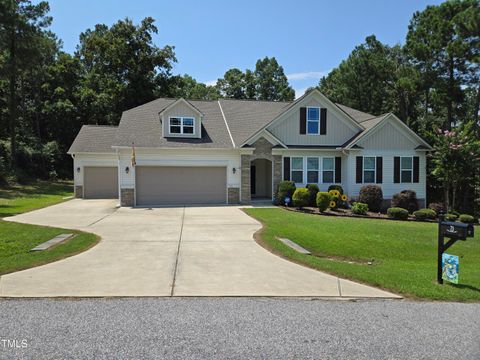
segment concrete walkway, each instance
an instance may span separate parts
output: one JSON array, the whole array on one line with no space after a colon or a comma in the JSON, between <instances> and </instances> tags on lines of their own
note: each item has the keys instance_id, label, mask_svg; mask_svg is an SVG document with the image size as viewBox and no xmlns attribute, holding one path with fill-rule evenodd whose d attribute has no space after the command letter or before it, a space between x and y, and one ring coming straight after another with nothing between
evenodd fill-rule
<instances>
[{"instance_id":1,"label":"concrete walkway","mask_svg":"<svg viewBox=\"0 0 480 360\"><path fill-rule=\"evenodd\" d=\"M370 297L395 298L399 296L375 288L359 284L304 267L285 260L269 252L257 244L253 239L254 232L261 228L260 224L237 207L181 207L146 209L138 208L115 208L116 200L83 200L75 199L61 204L6 219L12 221L82 230L99 234L103 238L98 245L83 253L51 264L2 276L0 280L0 297L79 297L102 296L293 296L316 297Z\"/></svg>"}]
</instances>

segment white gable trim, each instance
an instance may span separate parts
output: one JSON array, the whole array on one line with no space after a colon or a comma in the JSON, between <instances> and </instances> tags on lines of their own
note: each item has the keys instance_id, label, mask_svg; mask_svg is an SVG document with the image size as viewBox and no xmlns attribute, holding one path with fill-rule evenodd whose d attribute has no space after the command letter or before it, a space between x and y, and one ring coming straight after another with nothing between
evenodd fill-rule
<instances>
[{"instance_id":1,"label":"white gable trim","mask_svg":"<svg viewBox=\"0 0 480 360\"><path fill-rule=\"evenodd\" d=\"M378 132L383 126L389 122L394 126L414 144L426 146L425 147L430 150L433 148L397 117L393 114L389 113L380 121L370 129L366 131L346 147L349 151L354 145L358 144L359 141L367 139Z\"/></svg>"},{"instance_id":2,"label":"white gable trim","mask_svg":"<svg viewBox=\"0 0 480 360\"><path fill-rule=\"evenodd\" d=\"M245 143L245 145L251 145L255 143L259 138L263 137L273 145L280 145L284 148L288 147L279 139L276 136L266 129L264 129L258 132Z\"/></svg>"},{"instance_id":3,"label":"white gable trim","mask_svg":"<svg viewBox=\"0 0 480 360\"><path fill-rule=\"evenodd\" d=\"M258 132L254 134L244 142L241 146L249 143L253 137L257 135L257 133L269 128L275 125L283 120L287 117L294 111L295 111L305 102L312 97L316 96L319 101L325 104L328 110L333 112L335 115L341 119L344 119L346 124L353 130L366 130L362 125L358 123L350 116L342 110L334 103L330 100L317 89L314 89L293 102L287 109L276 117L271 121L261 128Z\"/></svg>"},{"instance_id":4,"label":"white gable trim","mask_svg":"<svg viewBox=\"0 0 480 360\"><path fill-rule=\"evenodd\" d=\"M173 102L161 111L160 111L159 115L160 115L169 110L175 106L179 103L182 102L192 109L193 111L197 113L202 117L205 115L198 109L194 106L188 101L183 98L181 98Z\"/></svg>"}]
</instances>

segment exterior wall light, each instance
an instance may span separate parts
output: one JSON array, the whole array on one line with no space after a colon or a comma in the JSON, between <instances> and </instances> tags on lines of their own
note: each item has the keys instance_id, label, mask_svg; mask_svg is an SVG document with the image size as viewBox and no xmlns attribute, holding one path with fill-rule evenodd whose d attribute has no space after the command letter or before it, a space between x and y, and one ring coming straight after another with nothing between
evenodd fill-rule
<instances>
[{"instance_id":1,"label":"exterior wall light","mask_svg":"<svg viewBox=\"0 0 480 360\"><path fill-rule=\"evenodd\" d=\"M80 173L81 169L80 167L76 167L78 168L76 169L77 173Z\"/></svg>"},{"instance_id":2,"label":"exterior wall light","mask_svg":"<svg viewBox=\"0 0 480 360\"><path fill-rule=\"evenodd\" d=\"M235 166L232 170L233 174L237 173L236 172L236 170Z\"/></svg>"},{"instance_id":3,"label":"exterior wall light","mask_svg":"<svg viewBox=\"0 0 480 360\"><path fill-rule=\"evenodd\" d=\"M130 170L128 166L125 168L125 172L128 174Z\"/></svg>"}]
</instances>

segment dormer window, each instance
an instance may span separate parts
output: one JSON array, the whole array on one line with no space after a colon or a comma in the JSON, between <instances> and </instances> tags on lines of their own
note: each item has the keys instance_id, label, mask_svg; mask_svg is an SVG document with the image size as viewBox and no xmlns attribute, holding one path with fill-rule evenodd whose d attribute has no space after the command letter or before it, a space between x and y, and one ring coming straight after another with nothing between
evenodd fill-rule
<instances>
[{"instance_id":1,"label":"dormer window","mask_svg":"<svg viewBox=\"0 0 480 360\"><path fill-rule=\"evenodd\" d=\"M317 107L308 107L307 110L307 134L314 135L318 135L319 133L320 111L321 110Z\"/></svg>"},{"instance_id":2,"label":"dormer window","mask_svg":"<svg viewBox=\"0 0 480 360\"><path fill-rule=\"evenodd\" d=\"M170 117L169 122L169 129L171 134L183 134L194 135L195 121L195 119L191 117Z\"/></svg>"}]
</instances>

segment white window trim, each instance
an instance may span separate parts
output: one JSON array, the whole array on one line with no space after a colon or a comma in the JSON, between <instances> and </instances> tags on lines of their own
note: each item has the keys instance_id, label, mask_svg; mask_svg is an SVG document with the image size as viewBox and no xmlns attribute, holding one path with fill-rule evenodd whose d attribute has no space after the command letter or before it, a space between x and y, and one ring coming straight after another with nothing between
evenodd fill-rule
<instances>
[{"instance_id":1,"label":"white window trim","mask_svg":"<svg viewBox=\"0 0 480 360\"><path fill-rule=\"evenodd\" d=\"M320 107L307 107L306 110L306 134L309 135L320 135L320 123L321 111ZM309 109L318 109L318 120L309 120ZM316 133L312 132L309 132L308 122L317 122L318 124L317 131Z\"/></svg>"},{"instance_id":2,"label":"white window trim","mask_svg":"<svg viewBox=\"0 0 480 360\"><path fill-rule=\"evenodd\" d=\"M170 117L169 118L169 124L168 131L170 135L182 135L195 136L196 118L191 116L172 116ZM184 133L184 120L187 119L193 119L193 133ZM180 133L172 133L171 131L171 127L173 126L180 126ZM180 125L172 125L171 123L171 118L180 119ZM187 125L185 126L189 127L191 126Z\"/></svg>"},{"instance_id":3,"label":"white window trim","mask_svg":"<svg viewBox=\"0 0 480 360\"><path fill-rule=\"evenodd\" d=\"M404 183L406 184L413 183L413 156L403 156L401 157L400 158L400 183ZM402 167L402 159L405 158L410 158L411 160L411 168L407 169ZM403 181L402 176L402 172L405 171L410 171L410 181L406 182Z\"/></svg>"},{"instance_id":4,"label":"white window trim","mask_svg":"<svg viewBox=\"0 0 480 360\"><path fill-rule=\"evenodd\" d=\"M302 182L294 182L297 184L303 184L305 179L305 164L305 157L301 156L293 156L295 157L291 157L290 172L290 178L293 182L293 171L298 171L296 172L302 171ZM298 158L302 159L302 170L294 169L293 168L293 160L294 158Z\"/></svg>"},{"instance_id":5,"label":"white window trim","mask_svg":"<svg viewBox=\"0 0 480 360\"><path fill-rule=\"evenodd\" d=\"M335 157L331 157L327 156L328 157L323 157L321 158L322 164L322 169L321 176L322 184L336 184L335 181ZM333 173L333 181L331 182L323 182L323 172L326 171L332 171ZM323 167L323 159L332 159L333 165L333 169L331 170L324 170Z\"/></svg>"},{"instance_id":6,"label":"white window trim","mask_svg":"<svg viewBox=\"0 0 480 360\"><path fill-rule=\"evenodd\" d=\"M377 173L377 157L375 156L365 156L363 157L362 176L362 183L367 184L374 184L376 183ZM365 169L365 158L374 158L374 168L372 169ZM374 171L373 182L365 182L365 171Z\"/></svg>"}]
</instances>

